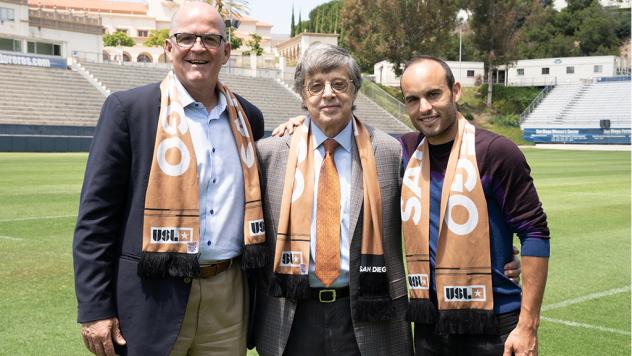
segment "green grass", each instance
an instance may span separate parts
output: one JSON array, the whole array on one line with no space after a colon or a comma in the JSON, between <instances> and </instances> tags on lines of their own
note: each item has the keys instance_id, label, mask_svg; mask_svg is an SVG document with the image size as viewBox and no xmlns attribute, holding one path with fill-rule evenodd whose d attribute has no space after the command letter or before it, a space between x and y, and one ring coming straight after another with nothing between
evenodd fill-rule
<instances>
[{"instance_id":1,"label":"green grass","mask_svg":"<svg viewBox=\"0 0 632 356\"><path fill-rule=\"evenodd\" d=\"M549 219L552 255L544 304L550 305L596 293L627 287L627 291L545 311L539 334L541 355L630 355L630 153L620 152L557 151L528 148L523 150L529 161L538 191ZM0 355L86 355L76 322L76 302L73 289L71 242L86 154L28 154L0 153L0 257L3 267L0 271ZM558 322L571 323L583 326L569 326Z\"/></svg>"}]
</instances>

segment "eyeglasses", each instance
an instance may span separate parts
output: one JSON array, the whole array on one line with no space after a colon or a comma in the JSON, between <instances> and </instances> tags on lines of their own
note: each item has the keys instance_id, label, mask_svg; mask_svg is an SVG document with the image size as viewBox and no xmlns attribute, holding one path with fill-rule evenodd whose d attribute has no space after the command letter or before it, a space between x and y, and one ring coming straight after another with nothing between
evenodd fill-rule
<instances>
[{"instance_id":1,"label":"eyeglasses","mask_svg":"<svg viewBox=\"0 0 632 356\"><path fill-rule=\"evenodd\" d=\"M216 34L204 34L180 33L175 33L170 37L174 37L177 45L183 48L189 48L193 47L196 42L198 37L200 38L203 45L206 49L218 48L223 40L224 40L223 36Z\"/></svg>"},{"instance_id":2,"label":"eyeglasses","mask_svg":"<svg viewBox=\"0 0 632 356\"><path fill-rule=\"evenodd\" d=\"M313 81L304 86L309 94L313 96L321 95L324 91L327 84L329 84L332 91L337 94L345 93L349 89L350 83L353 81L340 78L337 78L330 82Z\"/></svg>"}]
</instances>

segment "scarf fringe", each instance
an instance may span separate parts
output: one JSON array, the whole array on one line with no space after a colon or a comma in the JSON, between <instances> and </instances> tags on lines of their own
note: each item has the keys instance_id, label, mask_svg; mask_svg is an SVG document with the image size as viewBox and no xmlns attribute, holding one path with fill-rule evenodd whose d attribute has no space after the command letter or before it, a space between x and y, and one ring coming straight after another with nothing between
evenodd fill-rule
<instances>
[{"instance_id":1,"label":"scarf fringe","mask_svg":"<svg viewBox=\"0 0 632 356\"><path fill-rule=\"evenodd\" d=\"M436 323L437 319L437 309L435 305L428 299L411 299L408 305L407 313L406 317L408 321L424 324L432 324Z\"/></svg>"},{"instance_id":2,"label":"scarf fringe","mask_svg":"<svg viewBox=\"0 0 632 356\"><path fill-rule=\"evenodd\" d=\"M449 334L477 334L498 335L499 331L499 323L498 318L492 311L476 309L454 309L452 310L441 310L439 313L439 319L436 326L436 333L444 335Z\"/></svg>"},{"instance_id":3,"label":"scarf fringe","mask_svg":"<svg viewBox=\"0 0 632 356\"><path fill-rule=\"evenodd\" d=\"M389 294L388 281L386 273L377 273L361 272L359 276L359 287L357 300L355 304L355 315L357 320L368 321L376 321L393 320L396 316L396 311Z\"/></svg>"},{"instance_id":4,"label":"scarf fringe","mask_svg":"<svg viewBox=\"0 0 632 356\"><path fill-rule=\"evenodd\" d=\"M245 245L242 255L241 265L242 269L247 270L259 268L263 267L267 264L268 260L268 256L267 249L264 242L260 244Z\"/></svg>"},{"instance_id":5,"label":"scarf fringe","mask_svg":"<svg viewBox=\"0 0 632 356\"><path fill-rule=\"evenodd\" d=\"M143 252L138 263L137 273L140 277L145 278L183 277L198 277L200 273L200 268L197 254L184 254L171 252L169 253Z\"/></svg>"},{"instance_id":6,"label":"scarf fringe","mask_svg":"<svg viewBox=\"0 0 632 356\"><path fill-rule=\"evenodd\" d=\"M281 297L293 299L308 299L310 295L309 279L307 275L297 275L275 274L269 290L271 296L276 297Z\"/></svg>"}]
</instances>

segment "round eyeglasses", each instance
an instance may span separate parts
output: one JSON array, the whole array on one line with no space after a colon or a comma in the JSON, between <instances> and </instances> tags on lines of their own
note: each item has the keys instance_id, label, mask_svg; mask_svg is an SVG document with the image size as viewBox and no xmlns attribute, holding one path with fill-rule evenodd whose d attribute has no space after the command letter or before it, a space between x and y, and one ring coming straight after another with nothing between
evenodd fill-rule
<instances>
[{"instance_id":1,"label":"round eyeglasses","mask_svg":"<svg viewBox=\"0 0 632 356\"><path fill-rule=\"evenodd\" d=\"M304 87L311 96L315 96L320 95L324 92L326 85L328 84L333 92L337 94L345 93L349 88L352 81L346 79L338 78L331 81L322 82L320 81L315 81L311 82L304 86Z\"/></svg>"},{"instance_id":2,"label":"round eyeglasses","mask_svg":"<svg viewBox=\"0 0 632 356\"><path fill-rule=\"evenodd\" d=\"M174 33L171 37L175 38L176 44L183 48L189 48L193 47L196 42L198 37L200 38L203 45L206 49L218 48L223 40L224 40L223 36L216 34L204 34L180 33Z\"/></svg>"}]
</instances>

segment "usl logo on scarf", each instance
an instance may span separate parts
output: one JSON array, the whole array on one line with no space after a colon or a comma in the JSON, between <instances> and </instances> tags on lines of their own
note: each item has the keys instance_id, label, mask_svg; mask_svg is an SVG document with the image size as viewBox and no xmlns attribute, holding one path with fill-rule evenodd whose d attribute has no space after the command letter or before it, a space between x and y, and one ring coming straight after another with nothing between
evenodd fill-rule
<instances>
[{"instance_id":1,"label":"usl logo on scarf","mask_svg":"<svg viewBox=\"0 0 632 356\"><path fill-rule=\"evenodd\" d=\"M469 286L444 286L444 298L445 302L463 302L486 301L486 289L484 285L473 285Z\"/></svg>"},{"instance_id":2,"label":"usl logo on scarf","mask_svg":"<svg viewBox=\"0 0 632 356\"><path fill-rule=\"evenodd\" d=\"M251 236L259 236L265 234L265 224L263 219L262 219L254 221L250 221L250 230Z\"/></svg>"},{"instance_id":3,"label":"usl logo on scarf","mask_svg":"<svg viewBox=\"0 0 632 356\"><path fill-rule=\"evenodd\" d=\"M429 288L429 281L428 274L410 274L408 277L408 282L411 289L417 289L428 290Z\"/></svg>"},{"instance_id":4,"label":"usl logo on scarf","mask_svg":"<svg viewBox=\"0 0 632 356\"><path fill-rule=\"evenodd\" d=\"M152 243L164 243L168 244L181 243L186 243L191 242L193 232L192 228L165 227L164 227L152 227L151 229Z\"/></svg>"}]
</instances>

